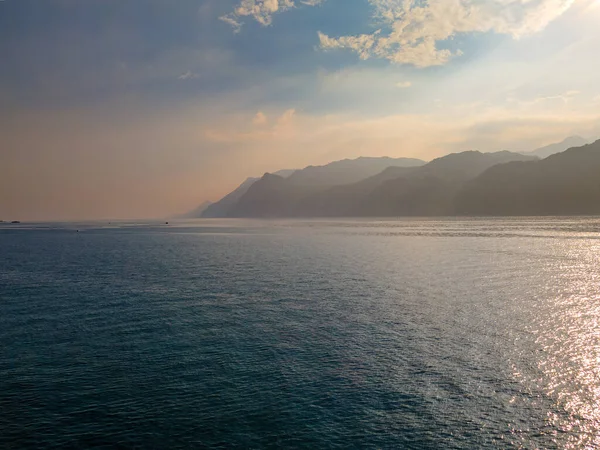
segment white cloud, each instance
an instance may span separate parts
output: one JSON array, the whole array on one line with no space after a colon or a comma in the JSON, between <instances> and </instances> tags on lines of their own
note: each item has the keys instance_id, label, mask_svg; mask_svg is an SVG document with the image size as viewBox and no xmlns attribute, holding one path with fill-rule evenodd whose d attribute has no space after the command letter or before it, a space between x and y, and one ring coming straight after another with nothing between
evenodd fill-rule
<instances>
[{"instance_id":1,"label":"white cloud","mask_svg":"<svg viewBox=\"0 0 600 450\"><path fill-rule=\"evenodd\" d=\"M294 8L296 4L294 0L242 0L232 13L222 16L220 19L231 25L235 32L239 32L242 25L241 19L244 17L251 17L263 26L269 26L272 22L272 18L274 14ZM326 0L303 0L298 3L310 6L317 6Z\"/></svg>"},{"instance_id":2,"label":"white cloud","mask_svg":"<svg viewBox=\"0 0 600 450\"><path fill-rule=\"evenodd\" d=\"M559 105L566 105L572 101L582 93L577 90L570 90L558 94L552 95L538 96L532 99L520 99L513 96L507 97L507 102L521 107L529 107L538 105L544 108L548 108L548 102L554 102Z\"/></svg>"},{"instance_id":3,"label":"white cloud","mask_svg":"<svg viewBox=\"0 0 600 450\"><path fill-rule=\"evenodd\" d=\"M404 82L400 82L396 83L396 87L401 88L408 88L412 86L412 83L409 81L402 81Z\"/></svg>"},{"instance_id":4,"label":"white cloud","mask_svg":"<svg viewBox=\"0 0 600 450\"><path fill-rule=\"evenodd\" d=\"M536 98L535 101L537 103L547 101L558 100L564 103L568 103L572 99L580 94L580 91L575 90L571 90L560 94Z\"/></svg>"},{"instance_id":5,"label":"white cloud","mask_svg":"<svg viewBox=\"0 0 600 450\"><path fill-rule=\"evenodd\" d=\"M220 19L221 20L233 27L235 33L237 33L241 31L242 24L237 17L236 18L234 14L228 14L230 15L221 16Z\"/></svg>"},{"instance_id":6,"label":"white cloud","mask_svg":"<svg viewBox=\"0 0 600 450\"><path fill-rule=\"evenodd\" d=\"M442 65L448 62L451 58L463 54L460 50L453 51L438 48L438 43L450 39L458 34L492 32L509 35L516 39L541 31L552 21L561 15L573 5L576 0L380 0L368 0L374 8L374 15L383 28L372 33L352 36L331 37L323 33L319 33L321 48L326 50L344 48L350 49L357 53L362 59L379 58L387 59L395 63L410 64L419 67Z\"/></svg>"},{"instance_id":7,"label":"white cloud","mask_svg":"<svg viewBox=\"0 0 600 450\"><path fill-rule=\"evenodd\" d=\"M188 70L180 75L178 77L179 80L186 80L195 79L199 78L199 75L193 72Z\"/></svg>"}]
</instances>

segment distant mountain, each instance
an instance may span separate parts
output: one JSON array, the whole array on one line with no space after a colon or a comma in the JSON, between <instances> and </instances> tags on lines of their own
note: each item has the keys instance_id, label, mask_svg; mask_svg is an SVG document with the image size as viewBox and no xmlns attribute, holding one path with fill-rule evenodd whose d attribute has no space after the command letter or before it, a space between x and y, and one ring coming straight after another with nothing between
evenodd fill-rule
<instances>
[{"instance_id":1,"label":"distant mountain","mask_svg":"<svg viewBox=\"0 0 600 450\"><path fill-rule=\"evenodd\" d=\"M561 142L545 146L530 152L523 152L523 154L536 156L540 158L545 158L551 155L558 153L563 152L569 148L578 147L588 144L587 140L579 136L572 136L567 138Z\"/></svg>"},{"instance_id":2,"label":"distant mountain","mask_svg":"<svg viewBox=\"0 0 600 450\"><path fill-rule=\"evenodd\" d=\"M260 180L253 184L237 203L229 212L229 217L288 217L295 216L295 206L305 196L318 191L321 187L310 186L294 184L287 179L276 175L267 173Z\"/></svg>"},{"instance_id":3,"label":"distant mountain","mask_svg":"<svg viewBox=\"0 0 600 450\"><path fill-rule=\"evenodd\" d=\"M324 186L334 186L354 183L375 175L390 167L415 167L424 165L425 161L409 158L369 157L361 157L356 159L347 159L330 163L322 166L309 166L304 169L296 171L288 177L290 182L297 185Z\"/></svg>"},{"instance_id":4,"label":"distant mountain","mask_svg":"<svg viewBox=\"0 0 600 450\"><path fill-rule=\"evenodd\" d=\"M176 216L176 218L183 219L187 219L200 218L205 210L210 206L213 204L209 201L206 201L200 205L193 210L188 212L187 213Z\"/></svg>"},{"instance_id":5,"label":"distant mountain","mask_svg":"<svg viewBox=\"0 0 600 450\"><path fill-rule=\"evenodd\" d=\"M212 204L203 211L200 217L207 218L211 218L228 217L230 210L235 206L238 201L259 178L247 178L244 182L233 191L218 201Z\"/></svg>"},{"instance_id":6,"label":"distant mountain","mask_svg":"<svg viewBox=\"0 0 600 450\"><path fill-rule=\"evenodd\" d=\"M285 170L280 170L276 172L274 172L274 174L284 178L287 178L293 174L298 170L296 169L283 169Z\"/></svg>"},{"instance_id":7,"label":"distant mountain","mask_svg":"<svg viewBox=\"0 0 600 450\"><path fill-rule=\"evenodd\" d=\"M552 155L540 161L516 162L494 166L466 184L455 200L455 210L457 214L470 215L582 215L600 214L600 140L594 143L577 148L572 148L562 153Z\"/></svg>"},{"instance_id":8,"label":"distant mountain","mask_svg":"<svg viewBox=\"0 0 600 450\"><path fill-rule=\"evenodd\" d=\"M195 217L210 218L222 218L231 216L230 212L240 199L248 190L252 185L260 179L255 177L248 178L239 186L235 190L228 194L220 200L210 205L197 216ZM275 172L276 175L283 178L287 178L296 172L296 169L286 169Z\"/></svg>"},{"instance_id":9,"label":"distant mountain","mask_svg":"<svg viewBox=\"0 0 600 450\"><path fill-rule=\"evenodd\" d=\"M395 179L414 170L414 167L389 167L380 173L359 182L346 185L337 186L316 192L301 199L296 208L296 215L310 217L326 217L347 216L356 215L356 205L360 204L372 191L386 181Z\"/></svg>"},{"instance_id":10,"label":"distant mountain","mask_svg":"<svg viewBox=\"0 0 600 450\"><path fill-rule=\"evenodd\" d=\"M453 214L454 202L454 197L467 181L479 175L486 170L495 165L514 161L530 161L538 158L509 152L483 153L476 151L470 151L448 155L437 159L424 166L404 173L398 177L385 181L377 187L356 206L352 215L361 216L437 216Z\"/></svg>"},{"instance_id":11,"label":"distant mountain","mask_svg":"<svg viewBox=\"0 0 600 450\"><path fill-rule=\"evenodd\" d=\"M334 162L323 166L310 166L304 169L296 171L286 179L272 174L266 174L258 181L252 185L229 212L230 217L288 217L306 215L322 215L321 210L328 215L334 214L329 209L329 204L339 209L339 203L331 202L321 208L309 200L318 194L335 186L356 183L366 179L392 166L403 166L415 167L423 165L424 161L407 158L362 158ZM314 202L320 201L317 196Z\"/></svg>"},{"instance_id":12,"label":"distant mountain","mask_svg":"<svg viewBox=\"0 0 600 450\"><path fill-rule=\"evenodd\" d=\"M363 158L341 161L322 166L293 171L283 171L278 174L266 174L260 179L250 178L233 192L205 210L202 217L367 217L473 215L535 215L600 214L600 141L540 159L536 155L507 152L487 153L471 151L447 155L425 164L416 160L396 160L389 158ZM576 138L564 142L576 142Z\"/></svg>"},{"instance_id":13,"label":"distant mountain","mask_svg":"<svg viewBox=\"0 0 600 450\"><path fill-rule=\"evenodd\" d=\"M324 180L326 171L319 169L319 177L306 177L301 184L295 174L286 179L268 174L250 187L230 212L232 217L302 217L369 216L413 215L434 215L451 213L454 195L467 180L475 177L493 165L510 161L532 160L534 157L507 152L492 153L466 152L437 159L425 165L406 167L388 167L376 175L352 183L332 187ZM310 170L311 176L316 171Z\"/></svg>"}]
</instances>

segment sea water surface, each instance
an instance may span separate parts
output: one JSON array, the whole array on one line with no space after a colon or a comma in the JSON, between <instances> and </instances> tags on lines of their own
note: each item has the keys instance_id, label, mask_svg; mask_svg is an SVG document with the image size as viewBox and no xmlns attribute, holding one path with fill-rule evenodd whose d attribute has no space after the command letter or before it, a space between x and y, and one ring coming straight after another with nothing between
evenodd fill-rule
<instances>
[{"instance_id":1,"label":"sea water surface","mask_svg":"<svg viewBox=\"0 0 600 450\"><path fill-rule=\"evenodd\" d=\"M171 223L0 224L0 448L367 448L462 449L485 448L600 448L600 219L593 218L287 221L191 221Z\"/></svg>"}]
</instances>

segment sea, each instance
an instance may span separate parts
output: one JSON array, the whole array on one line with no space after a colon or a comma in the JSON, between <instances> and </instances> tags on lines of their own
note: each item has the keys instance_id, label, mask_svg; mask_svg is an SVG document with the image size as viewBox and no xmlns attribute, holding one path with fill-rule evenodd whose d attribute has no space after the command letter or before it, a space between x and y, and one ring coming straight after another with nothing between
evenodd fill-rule
<instances>
[{"instance_id":1,"label":"sea","mask_svg":"<svg viewBox=\"0 0 600 450\"><path fill-rule=\"evenodd\" d=\"M287 220L197 220L191 221L0 224L0 448L241 449L282 448L344 449L600 449L600 217L563 218Z\"/></svg>"}]
</instances>

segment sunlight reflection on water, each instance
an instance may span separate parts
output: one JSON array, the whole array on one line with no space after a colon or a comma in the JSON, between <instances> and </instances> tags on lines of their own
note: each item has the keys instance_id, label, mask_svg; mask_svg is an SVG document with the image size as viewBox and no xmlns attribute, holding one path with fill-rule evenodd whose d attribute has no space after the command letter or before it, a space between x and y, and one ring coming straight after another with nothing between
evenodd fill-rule
<instances>
[{"instance_id":1,"label":"sunlight reflection on water","mask_svg":"<svg viewBox=\"0 0 600 450\"><path fill-rule=\"evenodd\" d=\"M562 259L549 263L559 266L549 268L556 275L549 287L548 297L542 301L546 303L545 311L550 311L548 315L540 314L528 330L534 335L541 354L538 359L539 378L527 378L521 373L514 373L523 383L540 387L543 395L554 403L554 409L547 412L548 425L555 436L563 434L560 444L565 448L598 448L600 443L600 276L597 271L590 271L590 267L597 267L600 263L600 245L590 246L589 240L578 243L570 242L560 244L559 254L568 255L567 263Z\"/></svg>"}]
</instances>

